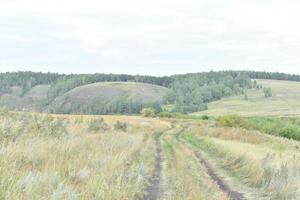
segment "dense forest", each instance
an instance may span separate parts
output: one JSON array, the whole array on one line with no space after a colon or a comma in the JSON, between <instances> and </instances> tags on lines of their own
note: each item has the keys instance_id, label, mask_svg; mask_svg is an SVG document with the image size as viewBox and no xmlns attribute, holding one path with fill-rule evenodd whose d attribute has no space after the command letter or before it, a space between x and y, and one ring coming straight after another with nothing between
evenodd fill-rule
<instances>
[{"instance_id":1,"label":"dense forest","mask_svg":"<svg viewBox=\"0 0 300 200\"><path fill-rule=\"evenodd\" d=\"M44 85L53 84L59 79L57 78L63 76L56 73L51 73L31 72L8 72L6 73L0 73L0 94L2 94L8 92L11 88L12 87L17 86L21 88L22 90L22 94L26 93L28 91L33 87L37 85Z\"/></svg>"},{"instance_id":2,"label":"dense forest","mask_svg":"<svg viewBox=\"0 0 300 200\"><path fill-rule=\"evenodd\" d=\"M53 73L18 72L0 73L0 95L8 93L12 87L18 86L22 89L21 96L35 86L40 85L51 85L44 105L48 105L59 96L79 86L100 82L137 82L153 84L170 88L170 93L166 95L164 104L175 104L173 111L186 113L199 111L207 109L207 103L221 98L227 96L242 94L244 90L253 86L251 79L270 79L281 80L300 81L300 76L281 73L246 71L228 71L214 72L207 72L186 74L160 77L135 75L117 74L73 74L69 75ZM102 108L96 112L92 105L85 108L76 108L76 110L81 110L85 113L101 114L120 113L138 113L144 107L136 102L133 102L129 99L124 99L124 102L119 101L111 105L109 109Z\"/></svg>"}]
</instances>

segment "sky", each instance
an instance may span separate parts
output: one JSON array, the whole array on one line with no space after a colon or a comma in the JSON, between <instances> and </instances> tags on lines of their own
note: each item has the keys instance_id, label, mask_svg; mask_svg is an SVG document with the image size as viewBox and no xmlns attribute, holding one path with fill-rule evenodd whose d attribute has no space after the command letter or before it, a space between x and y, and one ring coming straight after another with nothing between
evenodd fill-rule
<instances>
[{"instance_id":1,"label":"sky","mask_svg":"<svg viewBox=\"0 0 300 200\"><path fill-rule=\"evenodd\" d=\"M282 72L300 74L300 0L169 0L25 0L0 0L0 72L29 70L34 71L68 73L118 73L152 75L168 75L194 72L228 70L249 70Z\"/></svg>"}]
</instances>

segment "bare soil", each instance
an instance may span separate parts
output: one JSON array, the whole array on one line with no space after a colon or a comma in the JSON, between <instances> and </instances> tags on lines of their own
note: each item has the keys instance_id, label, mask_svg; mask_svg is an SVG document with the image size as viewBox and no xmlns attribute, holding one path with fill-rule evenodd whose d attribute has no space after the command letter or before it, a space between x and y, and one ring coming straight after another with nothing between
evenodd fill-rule
<instances>
[{"instance_id":1,"label":"bare soil","mask_svg":"<svg viewBox=\"0 0 300 200\"><path fill-rule=\"evenodd\" d=\"M155 163L153 171L148 183L147 187L144 190L144 194L141 200L156 200L161 199L161 198L163 195L162 179L161 175L162 171L162 154L161 156L162 149L160 141L160 138L161 134L158 134L155 138L156 153L155 158Z\"/></svg>"}]
</instances>

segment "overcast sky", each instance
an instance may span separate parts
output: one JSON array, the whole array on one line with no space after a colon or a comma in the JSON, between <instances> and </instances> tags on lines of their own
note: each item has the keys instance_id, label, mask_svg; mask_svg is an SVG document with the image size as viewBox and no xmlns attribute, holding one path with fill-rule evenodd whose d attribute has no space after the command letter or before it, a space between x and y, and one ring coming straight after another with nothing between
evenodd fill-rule
<instances>
[{"instance_id":1,"label":"overcast sky","mask_svg":"<svg viewBox=\"0 0 300 200\"><path fill-rule=\"evenodd\" d=\"M245 70L276 71L300 74L300 0L166 0L53 0L49 1L39 0L0 0L0 72L21 70L46 71L65 73L118 73L164 75L215 70Z\"/></svg>"}]
</instances>

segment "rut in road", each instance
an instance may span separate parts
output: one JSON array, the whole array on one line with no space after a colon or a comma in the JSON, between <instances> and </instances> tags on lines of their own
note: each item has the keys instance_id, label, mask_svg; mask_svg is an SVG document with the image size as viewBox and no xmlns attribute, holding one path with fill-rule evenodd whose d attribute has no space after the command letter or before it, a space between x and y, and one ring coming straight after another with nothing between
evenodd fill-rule
<instances>
[{"instance_id":1,"label":"rut in road","mask_svg":"<svg viewBox=\"0 0 300 200\"><path fill-rule=\"evenodd\" d=\"M206 159L203 158L200 151L193 151L195 155L199 161L201 165L205 167L207 171L207 173L216 183L220 189L221 190L226 193L227 193L230 199L231 200L246 200L246 199L243 193L238 192L231 189L229 185L227 185L225 181L220 177L217 174ZM188 144L181 139L180 140L180 135L183 133L186 128L181 129L176 135L176 137L177 141L187 146Z\"/></svg>"},{"instance_id":2,"label":"rut in road","mask_svg":"<svg viewBox=\"0 0 300 200\"><path fill-rule=\"evenodd\" d=\"M162 179L161 175L162 171L162 149L160 141L160 137L162 133L160 134L158 134L155 138L155 144L156 148L155 161L154 169L150 178L148 182L149 182L147 186L144 190L144 194L142 198L139 200L160 200L163 195Z\"/></svg>"}]
</instances>

